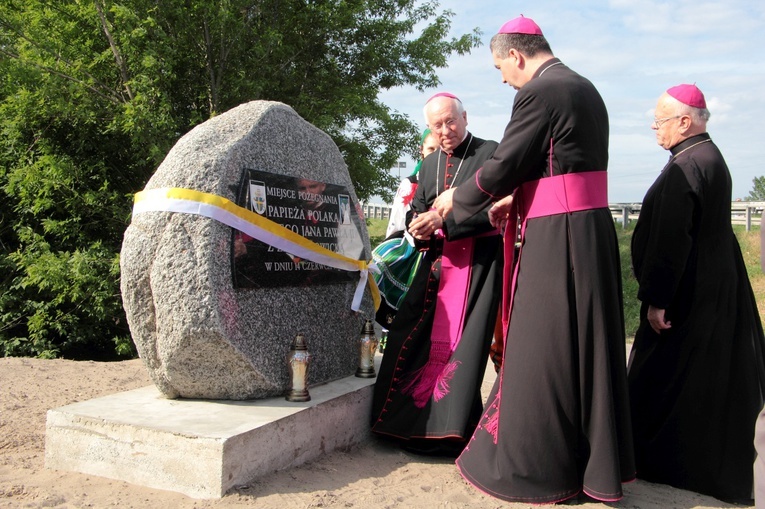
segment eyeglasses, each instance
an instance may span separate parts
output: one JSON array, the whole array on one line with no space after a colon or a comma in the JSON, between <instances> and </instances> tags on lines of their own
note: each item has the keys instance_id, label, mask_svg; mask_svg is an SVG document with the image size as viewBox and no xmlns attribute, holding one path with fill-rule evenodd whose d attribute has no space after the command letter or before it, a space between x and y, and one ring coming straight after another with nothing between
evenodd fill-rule
<instances>
[{"instance_id":1,"label":"eyeglasses","mask_svg":"<svg viewBox=\"0 0 765 509\"><path fill-rule=\"evenodd\" d=\"M679 118L683 115L677 115L675 116L662 118L658 118L654 117L653 121L653 125L655 125L657 129L659 128L668 121L674 119Z\"/></svg>"},{"instance_id":2,"label":"eyeglasses","mask_svg":"<svg viewBox=\"0 0 765 509\"><path fill-rule=\"evenodd\" d=\"M449 119L442 123L441 122L434 124L430 127L432 131L436 132L440 132L443 126L450 130L453 129L456 124L456 120L452 119Z\"/></svg>"}]
</instances>

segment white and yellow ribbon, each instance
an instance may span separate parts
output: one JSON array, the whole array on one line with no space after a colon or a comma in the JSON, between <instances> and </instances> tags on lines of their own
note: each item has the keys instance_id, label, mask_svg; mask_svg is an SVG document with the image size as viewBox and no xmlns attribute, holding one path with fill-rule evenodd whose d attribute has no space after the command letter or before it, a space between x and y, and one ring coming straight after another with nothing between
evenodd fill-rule
<instances>
[{"instance_id":1,"label":"white and yellow ribbon","mask_svg":"<svg viewBox=\"0 0 765 509\"><path fill-rule=\"evenodd\" d=\"M135 195L133 210L133 215L145 212L173 212L200 215L221 222L277 249L306 260L345 271L359 271L360 277L350 309L359 311L365 286L369 286L376 310L380 303L380 293L369 272L369 265L366 261L353 259L327 249L277 223L259 215L220 196L185 188L159 188L140 192Z\"/></svg>"}]
</instances>

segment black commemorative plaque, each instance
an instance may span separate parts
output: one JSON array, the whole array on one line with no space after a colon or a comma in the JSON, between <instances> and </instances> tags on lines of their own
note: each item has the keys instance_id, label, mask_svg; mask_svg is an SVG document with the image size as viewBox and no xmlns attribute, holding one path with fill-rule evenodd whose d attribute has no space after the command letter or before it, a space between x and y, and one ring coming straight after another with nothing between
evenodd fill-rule
<instances>
[{"instance_id":1,"label":"black commemorative plaque","mask_svg":"<svg viewBox=\"0 0 765 509\"><path fill-rule=\"evenodd\" d=\"M253 169L245 169L238 193L237 204L258 214L329 250L357 260L362 259L363 245L358 211L345 187L317 181L286 176ZM246 233L232 228L232 271L235 288L256 288L339 283L358 280L358 273L333 268L307 260L295 253L289 253L255 239Z\"/></svg>"}]
</instances>

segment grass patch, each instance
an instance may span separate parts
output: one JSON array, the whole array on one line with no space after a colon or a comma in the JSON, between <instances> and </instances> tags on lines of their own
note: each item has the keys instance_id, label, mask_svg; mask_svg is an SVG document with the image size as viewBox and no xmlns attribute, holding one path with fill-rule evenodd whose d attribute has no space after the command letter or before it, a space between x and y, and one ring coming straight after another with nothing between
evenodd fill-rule
<instances>
[{"instance_id":1,"label":"grass patch","mask_svg":"<svg viewBox=\"0 0 765 509\"><path fill-rule=\"evenodd\" d=\"M760 266L760 239L759 218L756 219L757 226L754 225L754 219L752 229L748 233L743 225L734 225L734 231L738 239L752 288L756 300L761 322L765 316L765 277Z\"/></svg>"},{"instance_id":2,"label":"grass patch","mask_svg":"<svg viewBox=\"0 0 765 509\"><path fill-rule=\"evenodd\" d=\"M388 219L371 219L367 218L366 223L371 245L374 248L384 240L388 223Z\"/></svg>"},{"instance_id":3,"label":"grass patch","mask_svg":"<svg viewBox=\"0 0 765 509\"><path fill-rule=\"evenodd\" d=\"M634 230L634 221L624 230L618 222L616 228L619 245L619 249L621 265L622 284L625 326L625 332L629 342L631 341L635 334L639 325L640 317L640 308L641 304L637 297L639 284L633 274L631 260L631 254L630 249L632 234Z\"/></svg>"}]
</instances>

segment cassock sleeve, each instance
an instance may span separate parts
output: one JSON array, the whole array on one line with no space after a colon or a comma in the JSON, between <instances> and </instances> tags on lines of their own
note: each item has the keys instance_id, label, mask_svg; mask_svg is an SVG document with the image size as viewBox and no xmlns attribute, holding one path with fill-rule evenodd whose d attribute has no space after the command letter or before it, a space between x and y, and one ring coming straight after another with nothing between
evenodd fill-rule
<instances>
[{"instance_id":1,"label":"cassock sleeve","mask_svg":"<svg viewBox=\"0 0 765 509\"><path fill-rule=\"evenodd\" d=\"M443 230L448 240L455 240L466 237L478 235L496 229L490 223L488 216L489 205L482 210L461 222L456 222L453 214L449 215L444 221Z\"/></svg>"},{"instance_id":2,"label":"cassock sleeve","mask_svg":"<svg viewBox=\"0 0 765 509\"><path fill-rule=\"evenodd\" d=\"M645 243L642 266L640 270L638 298L642 301L659 308L665 309L670 306L680 284L694 242L693 233L694 214L699 205L697 195L689 181L689 175L677 165L672 165L665 169L666 181L656 198L651 217L649 233Z\"/></svg>"},{"instance_id":3,"label":"cassock sleeve","mask_svg":"<svg viewBox=\"0 0 765 509\"><path fill-rule=\"evenodd\" d=\"M522 88L516 95L511 119L506 128L503 137L492 158L486 161L475 177L459 186L453 196L453 217L455 222L460 223L483 210L499 199L509 195L522 183L542 176L539 172L547 156L550 130L550 115L544 101L531 92L525 94Z\"/></svg>"}]
</instances>

